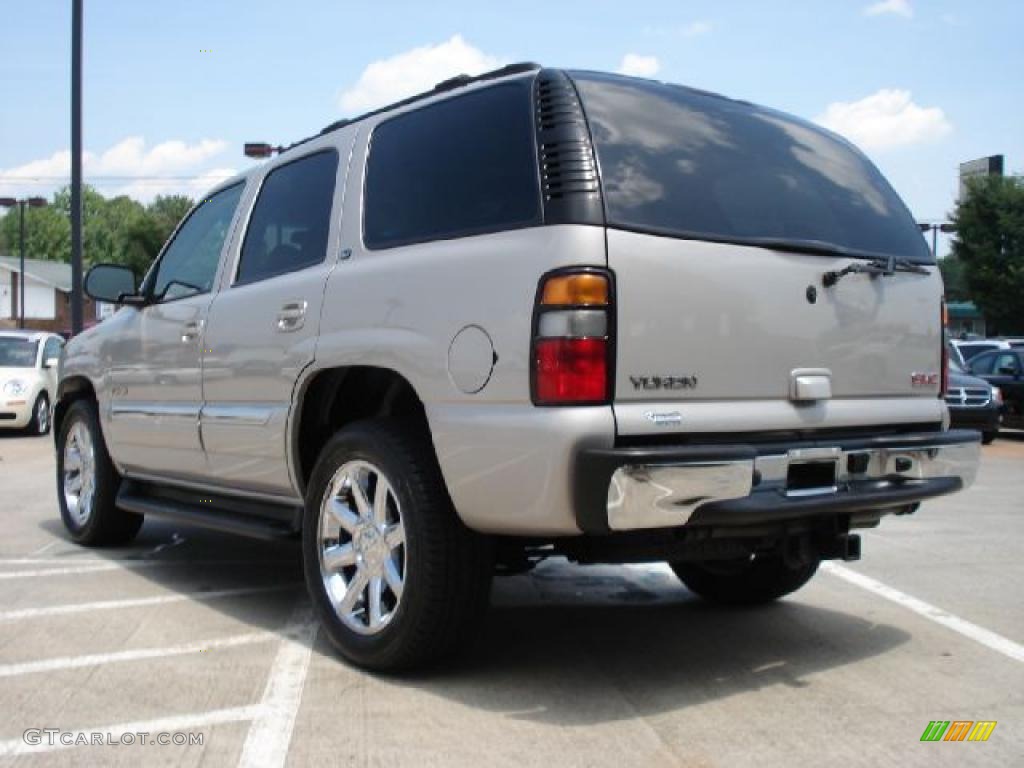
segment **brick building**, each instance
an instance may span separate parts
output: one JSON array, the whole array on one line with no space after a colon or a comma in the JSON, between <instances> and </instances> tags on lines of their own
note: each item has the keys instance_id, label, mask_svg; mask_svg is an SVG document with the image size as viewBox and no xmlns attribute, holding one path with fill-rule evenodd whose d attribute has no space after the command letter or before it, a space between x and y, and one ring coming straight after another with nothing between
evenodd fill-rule
<instances>
[{"instance_id":1,"label":"brick building","mask_svg":"<svg viewBox=\"0 0 1024 768\"><path fill-rule=\"evenodd\" d=\"M27 329L42 330L63 333L70 332L71 324L70 298L71 284L71 266L67 263L35 259L25 259L25 324ZM21 277L18 257L0 256L0 329L16 328L18 323L20 291L19 282ZM97 316L96 304L86 296L83 311L86 327L95 324Z\"/></svg>"}]
</instances>

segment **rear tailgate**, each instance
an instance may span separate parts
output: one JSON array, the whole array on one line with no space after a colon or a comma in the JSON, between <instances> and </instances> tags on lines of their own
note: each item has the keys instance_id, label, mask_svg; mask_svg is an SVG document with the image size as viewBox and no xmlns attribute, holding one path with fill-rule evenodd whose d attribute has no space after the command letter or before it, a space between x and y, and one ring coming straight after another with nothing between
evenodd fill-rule
<instances>
[{"instance_id":1,"label":"rear tailgate","mask_svg":"<svg viewBox=\"0 0 1024 768\"><path fill-rule=\"evenodd\" d=\"M940 421L942 414L937 385L912 376L940 372L940 311L941 279L936 268L928 275L901 273L880 278L851 274L829 289L822 288L822 274L836 267L836 259L743 246L678 239L611 230L608 234L609 265L616 275L618 328L614 409L620 433L695 432L789 430ZM801 375L829 381L830 396L817 401L796 400L796 381Z\"/></svg>"}]
</instances>

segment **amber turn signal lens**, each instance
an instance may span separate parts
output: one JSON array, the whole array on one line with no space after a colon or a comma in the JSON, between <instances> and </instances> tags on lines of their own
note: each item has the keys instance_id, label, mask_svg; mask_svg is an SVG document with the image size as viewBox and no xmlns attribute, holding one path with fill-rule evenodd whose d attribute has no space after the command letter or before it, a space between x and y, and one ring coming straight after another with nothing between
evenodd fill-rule
<instances>
[{"instance_id":1,"label":"amber turn signal lens","mask_svg":"<svg viewBox=\"0 0 1024 768\"><path fill-rule=\"evenodd\" d=\"M556 276L551 277L545 282L541 301L541 305L552 306L582 305L587 306L607 305L609 300L609 286L607 277L600 274L582 273Z\"/></svg>"}]
</instances>

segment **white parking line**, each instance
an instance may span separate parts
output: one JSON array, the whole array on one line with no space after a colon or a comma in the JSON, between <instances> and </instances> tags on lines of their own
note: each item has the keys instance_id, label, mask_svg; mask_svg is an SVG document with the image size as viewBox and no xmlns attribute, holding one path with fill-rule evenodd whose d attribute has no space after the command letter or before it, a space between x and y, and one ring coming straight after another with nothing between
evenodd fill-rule
<instances>
[{"instance_id":1,"label":"white parking line","mask_svg":"<svg viewBox=\"0 0 1024 768\"><path fill-rule=\"evenodd\" d=\"M0 612L0 623L35 618L88 612L103 610L158 605L191 600L201 601L236 596L294 589L298 583L271 586L231 589L202 592L191 592L140 598L59 605Z\"/></svg>"},{"instance_id":2,"label":"white parking line","mask_svg":"<svg viewBox=\"0 0 1024 768\"><path fill-rule=\"evenodd\" d=\"M263 696L260 714L252 722L239 762L240 768L280 768L285 764L318 626L310 605L306 604L296 609L285 631L285 635L268 677Z\"/></svg>"},{"instance_id":3,"label":"white parking line","mask_svg":"<svg viewBox=\"0 0 1024 768\"><path fill-rule=\"evenodd\" d=\"M0 580L6 580L22 578L37 578L42 577L84 574L117 570L121 570L125 567L121 564L110 562L105 563L100 562L71 567L17 571L0 571ZM156 562L145 562L131 565L132 568L145 567L150 567L163 564Z\"/></svg>"},{"instance_id":4,"label":"white parking line","mask_svg":"<svg viewBox=\"0 0 1024 768\"><path fill-rule=\"evenodd\" d=\"M123 748L120 743L123 735L134 734L134 743L139 744L139 734L146 733L151 744L159 733L173 733L194 730L220 724L252 720L261 714L261 706L254 705L216 710L199 713L187 714L145 721L140 721L66 732L66 744L59 738L52 744L48 743L44 734L41 744L29 744L22 738L0 741L0 757L56 751L89 743L93 734L100 735L103 744L109 741L118 743L118 749Z\"/></svg>"},{"instance_id":5,"label":"white parking line","mask_svg":"<svg viewBox=\"0 0 1024 768\"><path fill-rule=\"evenodd\" d=\"M53 541L37 549L30 553L30 556L38 555L55 546L59 541Z\"/></svg>"},{"instance_id":6,"label":"white parking line","mask_svg":"<svg viewBox=\"0 0 1024 768\"><path fill-rule=\"evenodd\" d=\"M968 621L853 570L834 562L822 563L822 569L842 579L912 611L919 615L954 631L1006 656L1019 662L1024 662L1024 646L996 633Z\"/></svg>"},{"instance_id":7,"label":"white parking line","mask_svg":"<svg viewBox=\"0 0 1024 768\"><path fill-rule=\"evenodd\" d=\"M68 657L59 657L37 661L0 665L0 678L97 666L104 666L109 664L203 653L216 649L229 648L265 642L277 636L270 632L254 632L175 646L138 649L116 652Z\"/></svg>"}]
</instances>

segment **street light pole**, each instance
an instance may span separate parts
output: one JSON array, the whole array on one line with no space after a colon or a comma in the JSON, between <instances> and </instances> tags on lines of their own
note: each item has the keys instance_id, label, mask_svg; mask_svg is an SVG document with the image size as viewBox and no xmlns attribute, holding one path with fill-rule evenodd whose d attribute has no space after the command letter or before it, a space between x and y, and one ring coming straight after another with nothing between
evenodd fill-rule
<instances>
[{"instance_id":1,"label":"street light pole","mask_svg":"<svg viewBox=\"0 0 1024 768\"><path fill-rule=\"evenodd\" d=\"M18 202L19 214L19 240L20 244L19 253L19 321L18 325L19 329L24 329L25 325L24 321L25 315L24 307L25 299L25 209L26 201L22 200Z\"/></svg>"},{"instance_id":2,"label":"street light pole","mask_svg":"<svg viewBox=\"0 0 1024 768\"><path fill-rule=\"evenodd\" d=\"M40 197L20 198L0 198L0 207L9 208L18 207L19 211L19 266L18 327L24 330L25 322L25 216L25 207L41 207L47 204L46 200Z\"/></svg>"},{"instance_id":3,"label":"street light pole","mask_svg":"<svg viewBox=\"0 0 1024 768\"><path fill-rule=\"evenodd\" d=\"M83 322L82 271L82 28L83 0L72 0L72 42L71 83L71 179L70 202L71 236L71 326L72 336L82 332Z\"/></svg>"},{"instance_id":4,"label":"street light pole","mask_svg":"<svg viewBox=\"0 0 1024 768\"><path fill-rule=\"evenodd\" d=\"M947 222L939 223L926 223L922 222L917 225L922 233L931 231L932 237L931 249L933 258L937 260L937 235L940 231L945 234L954 234L957 230L955 225Z\"/></svg>"}]
</instances>

